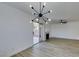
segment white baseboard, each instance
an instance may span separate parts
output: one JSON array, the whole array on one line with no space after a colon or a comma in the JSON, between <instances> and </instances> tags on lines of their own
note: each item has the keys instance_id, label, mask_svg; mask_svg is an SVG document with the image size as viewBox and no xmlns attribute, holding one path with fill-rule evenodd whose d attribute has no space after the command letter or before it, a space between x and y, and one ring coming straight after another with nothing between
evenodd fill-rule
<instances>
[{"instance_id":1,"label":"white baseboard","mask_svg":"<svg viewBox=\"0 0 79 59\"><path fill-rule=\"evenodd\" d=\"M61 39L68 39L75 40L79 40L78 38L71 38L59 37L50 37L50 39L58 38Z\"/></svg>"}]
</instances>

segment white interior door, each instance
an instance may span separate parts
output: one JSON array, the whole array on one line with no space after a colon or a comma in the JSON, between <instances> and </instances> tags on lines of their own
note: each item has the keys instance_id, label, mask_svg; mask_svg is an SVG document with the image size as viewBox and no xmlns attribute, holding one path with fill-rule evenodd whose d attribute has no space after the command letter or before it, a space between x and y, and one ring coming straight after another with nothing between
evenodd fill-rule
<instances>
[{"instance_id":1,"label":"white interior door","mask_svg":"<svg viewBox=\"0 0 79 59\"><path fill-rule=\"evenodd\" d=\"M45 41L46 40L45 37L45 30L44 25L40 25L39 30L39 34L40 36L39 41Z\"/></svg>"}]
</instances>

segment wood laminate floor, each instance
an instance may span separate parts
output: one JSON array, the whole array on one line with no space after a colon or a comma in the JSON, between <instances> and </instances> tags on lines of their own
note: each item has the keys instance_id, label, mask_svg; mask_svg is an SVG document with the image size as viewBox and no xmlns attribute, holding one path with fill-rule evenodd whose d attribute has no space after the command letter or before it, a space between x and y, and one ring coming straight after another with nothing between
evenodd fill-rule
<instances>
[{"instance_id":1,"label":"wood laminate floor","mask_svg":"<svg viewBox=\"0 0 79 59\"><path fill-rule=\"evenodd\" d=\"M55 39L51 39L45 42L42 42L35 45L31 48L25 50L13 56L14 57L79 57L79 40L71 40L65 39L61 39L53 38Z\"/></svg>"}]
</instances>

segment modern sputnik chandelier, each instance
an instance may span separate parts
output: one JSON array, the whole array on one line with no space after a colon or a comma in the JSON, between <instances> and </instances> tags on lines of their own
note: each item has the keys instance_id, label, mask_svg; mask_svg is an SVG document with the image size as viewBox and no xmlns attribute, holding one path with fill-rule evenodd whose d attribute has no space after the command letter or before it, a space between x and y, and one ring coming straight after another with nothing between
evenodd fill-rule
<instances>
[{"instance_id":1,"label":"modern sputnik chandelier","mask_svg":"<svg viewBox=\"0 0 79 59\"><path fill-rule=\"evenodd\" d=\"M51 21L51 19L47 18L45 15L52 12L52 10L50 10L46 12L44 12L44 9L46 5L46 4L45 2L42 6L41 2L39 2L39 8L40 6L39 11L39 12L31 5L30 4L30 8L35 11L34 14L36 17L30 21L31 23L34 22L41 24L45 24L44 23L48 24L49 21Z\"/></svg>"}]
</instances>

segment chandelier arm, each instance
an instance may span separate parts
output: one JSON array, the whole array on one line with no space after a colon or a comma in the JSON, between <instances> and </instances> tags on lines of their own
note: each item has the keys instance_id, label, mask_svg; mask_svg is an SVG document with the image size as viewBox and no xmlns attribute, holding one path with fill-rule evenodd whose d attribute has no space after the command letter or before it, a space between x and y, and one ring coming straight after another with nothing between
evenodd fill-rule
<instances>
[{"instance_id":1,"label":"chandelier arm","mask_svg":"<svg viewBox=\"0 0 79 59\"><path fill-rule=\"evenodd\" d=\"M48 18L44 16L42 17L46 18L46 21L48 21Z\"/></svg>"},{"instance_id":2,"label":"chandelier arm","mask_svg":"<svg viewBox=\"0 0 79 59\"><path fill-rule=\"evenodd\" d=\"M41 1L40 3L40 14L41 12Z\"/></svg>"},{"instance_id":3,"label":"chandelier arm","mask_svg":"<svg viewBox=\"0 0 79 59\"><path fill-rule=\"evenodd\" d=\"M42 6L41 13L43 12L44 6Z\"/></svg>"},{"instance_id":4,"label":"chandelier arm","mask_svg":"<svg viewBox=\"0 0 79 59\"><path fill-rule=\"evenodd\" d=\"M47 21L42 17L42 18L44 21L45 22Z\"/></svg>"},{"instance_id":5,"label":"chandelier arm","mask_svg":"<svg viewBox=\"0 0 79 59\"><path fill-rule=\"evenodd\" d=\"M33 8L34 11L38 14L40 13Z\"/></svg>"},{"instance_id":6,"label":"chandelier arm","mask_svg":"<svg viewBox=\"0 0 79 59\"><path fill-rule=\"evenodd\" d=\"M44 15L49 13L50 12L46 12L44 13L42 14Z\"/></svg>"},{"instance_id":7,"label":"chandelier arm","mask_svg":"<svg viewBox=\"0 0 79 59\"><path fill-rule=\"evenodd\" d=\"M40 15L38 13L34 13L34 15Z\"/></svg>"},{"instance_id":8,"label":"chandelier arm","mask_svg":"<svg viewBox=\"0 0 79 59\"><path fill-rule=\"evenodd\" d=\"M36 17L31 21L34 21L37 17L38 19L38 16Z\"/></svg>"}]
</instances>

